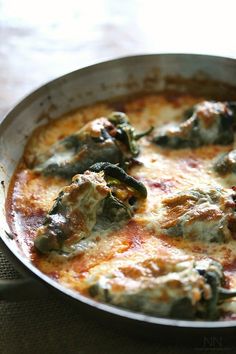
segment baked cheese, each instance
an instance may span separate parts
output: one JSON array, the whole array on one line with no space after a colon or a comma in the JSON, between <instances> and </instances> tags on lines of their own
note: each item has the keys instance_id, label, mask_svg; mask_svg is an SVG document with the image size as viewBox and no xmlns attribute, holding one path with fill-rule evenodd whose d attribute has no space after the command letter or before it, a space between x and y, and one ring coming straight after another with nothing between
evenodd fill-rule
<instances>
[{"instance_id":1,"label":"baked cheese","mask_svg":"<svg viewBox=\"0 0 236 354\"><path fill-rule=\"evenodd\" d=\"M42 173L45 165L45 156L49 156L51 162L63 163L72 152L60 154L60 146L55 159L54 146L81 129L89 122L102 117L104 124L109 125L105 117L109 117L117 105L110 103L100 103L89 107L81 108L39 128L32 134L26 146L24 154L12 179L8 197L8 218L13 232L20 246L25 253L40 270L66 287L85 295L110 304L132 310L158 316L182 318L188 313L189 318L223 319L236 317L236 297L227 298L227 292L236 287L236 229L234 221L235 200L233 187L236 183L236 175L221 173L215 167L220 156L225 156L234 149L234 144L231 126L227 123L228 139L225 145L221 143L223 138L217 139L215 135L222 131L222 122L213 123L209 117L212 112L218 118L228 112L224 104L220 102L220 113L215 105L212 109L203 97L196 97L185 94L166 95L162 94L145 95L122 102L122 110L129 118L130 122L137 132L147 131L153 126L155 131L139 139L139 151L128 167L128 173L145 186L147 191L147 198L140 203L130 217L117 228L104 229L100 227L92 232L95 222L94 208L109 192L102 175L96 176L96 172L90 172L100 186L97 200L92 199L91 194L85 194L88 201L80 211L80 202L77 198L77 212L63 223L72 223L77 240L76 252L71 256L66 253L53 251L42 253L35 246L35 240L39 234L45 236L45 219L55 205L55 201L62 192L71 193L76 187L72 187L70 173ZM201 145L194 134L194 145L190 144L194 117L190 123L186 123L186 111L195 107L202 131ZM172 140L168 149L163 144L163 133L179 139L180 132L187 129L187 137L182 145L176 148L176 141ZM81 213L89 218L89 223L82 225ZM220 290L214 299L216 287L226 289L224 294ZM78 171L77 179L84 181L83 172ZM52 219L55 226L60 221L57 214ZM206 128L212 125L214 130L211 134ZM217 303L217 312L211 307ZM213 280L209 274L214 274ZM123 193L119 190L119 197Z\"/></svg>"}]
</instances>

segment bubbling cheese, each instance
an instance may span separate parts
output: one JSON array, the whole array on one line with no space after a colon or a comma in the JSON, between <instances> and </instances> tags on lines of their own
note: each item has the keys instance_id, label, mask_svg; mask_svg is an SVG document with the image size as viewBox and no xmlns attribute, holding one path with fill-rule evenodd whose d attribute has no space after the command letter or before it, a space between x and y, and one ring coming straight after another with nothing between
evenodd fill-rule
<instances>
[{"instance_id":1,"label":"bubbling cheese","mask_svg":"<svg viewBox=\"0 0 236 354\"><path fill-rule=\"evenodd\" d=\"M145 184L148 191L148 197L129 222L119 229L109 233L99 230L95 237L89 237L80 242L80 250L74 258L59 257L53 253L49 255L42 255L36 252L33 243L38 228L42 225L45 215L51 207L60 190L69 182L63 178L46 176L32 171L31 167L36 158L37 154L45 152L52 144L79 129L89 121L109 114L115 109L111 104L97 104L66 115L59 119L37 129L30 138L25 149L24 156L13 177L7 203L9 219L12 230L25 253L40 270L63 285L88 296L89 279L102 277L112 269L115 273L116 263L123 269L129 269L138 276L140 269L129 264L142 264L142 272L145 266L145 262L150 265L150 260L157 258L163 261L170 259L172 263L190 262L194 260L213 259L220 262L224 269L228 288L236 287L236 241L232 237L225 243L206 242L200 238L193 242L187 238L178 238L170 237L161 230L161 224L166 212L163 202L168 196L193 189L230 189L236 182L236 177L229 179L219 175L214 171L213 163L220 154L228 152L233 149L233 145L211 145L192 149L188 148L175 150L161 148L153 144L150 137L143 137L140 141L140 153L137 158L139 163L130 168L129 173L137 179ZM139 132L154 126L158 129L164 124L170 124L180 122L186 109L202 101L204 97L198 98L183 94L176 95L172 100L163 94L153 94L130 100L123 103L123 108L132 123ZM225 305L226 311L235 307L233 300ZM116 276L119 280L116 284L122 283L122 274L117 271ZM191 295L193 299L199 295L193 288ZM156 271L152 270L152 278ZM146 276L148 280L148 268ZM205 228L201 226L200 231Z\"/></svg>"}]
</instances>

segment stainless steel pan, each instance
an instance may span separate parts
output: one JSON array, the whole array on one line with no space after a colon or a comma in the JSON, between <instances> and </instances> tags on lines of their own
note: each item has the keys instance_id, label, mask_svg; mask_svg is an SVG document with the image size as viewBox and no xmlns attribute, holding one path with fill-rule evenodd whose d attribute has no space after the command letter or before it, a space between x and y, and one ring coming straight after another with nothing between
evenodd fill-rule
<instances>
[{"instance_id":1,"label":"stainless steel pan","mask_svg":"<svg viewBox=\"0 0 236 354\"><path fill-rule=\"evenodd\" d=\"M83 310L102 320L112 320L112 325L131 330L136 333L146 334L161 340L168 338L168 342L175 338L186 341L197 339L199 341L210 340L220 341L225 338L233 340L236 329L236 321L202 322L184 321L158 318L123 310L109 305L98 303L62 286L39 271L30 261L12 237L5 216L5 199L10 179L22 154L27 138L35 128L49 120L54 119L76 108L99 101L110 100L120 96L128 96L143 92L160 91L166 89L181 91L188 90L209 96L211 98L236 99L236 60L212 56L181 54L159 54L155 55L143 55L118 59L91 66L71 73L52 81L41 87L28 96L6 115L0 127L0 209L1 221L0 226L1 246L14 263L18 270L27 275L26 279L15 281L0 281L0 299L11 300L33 295L44 296L50 288L74 301L79 311Z\"/></svg>"}]
</instances>

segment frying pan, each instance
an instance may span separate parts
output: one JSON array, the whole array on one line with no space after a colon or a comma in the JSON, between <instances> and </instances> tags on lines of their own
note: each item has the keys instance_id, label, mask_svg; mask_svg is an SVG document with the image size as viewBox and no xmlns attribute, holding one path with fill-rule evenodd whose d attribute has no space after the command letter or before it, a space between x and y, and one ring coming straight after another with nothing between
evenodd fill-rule
<instances>
[{"instance_id":1,"label":"frying pan","mask_svg":"<svg viewBox=\"0 0 236 354\"><path fill-rule=\"evenodd\" d=\"M212 322L175 320L159 318L129 311L105 304L99 303L64 287L38 270L30 261L25 251L12 236L5 216L5 201L10 179L22 154L28 137L35 128L74 109L100 101L105 101L120 97L165 90L191 93L203 95L212 99L219 99L236 100L236 60L227 58L202 55L178 54L150 54L116 59L91 66L75 71L50 82L39 88L24 99L7 114L0 126L0 182L0 213L1 221L0 225L1 247L13 263L17 270L24 274L24 278L19 280L0 280L0 300L18 300L37 296L42 297L53 291L72 301L78 310L111 325L136 334L141 334L160 340L194 342L201 346L208 345L222 346L233 340L236 329L236 321L220 321Z\"/></svg>"}]
</instances>

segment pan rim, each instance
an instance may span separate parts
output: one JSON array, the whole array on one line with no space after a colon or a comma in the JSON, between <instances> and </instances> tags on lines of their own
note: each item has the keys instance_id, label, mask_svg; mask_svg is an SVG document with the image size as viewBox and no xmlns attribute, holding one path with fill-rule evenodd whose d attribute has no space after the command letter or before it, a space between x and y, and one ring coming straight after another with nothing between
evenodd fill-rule
<instances>
[{"instance_id":1,"label":"pan rim","mask_svg":"<svg viewBox=\"0 0 236 354\"><path fill-rule=\"evenodd\" d=\"M25 257L21 255L19 250L15 247L12 247L12 240L6 235L0 235L1 239L9 250L17 259L21 263L35 276L55 289L56 289L67 296L88 306L94 307L98 310L109 313L116 316L128 318L128 319L155 325L159 325L169 327L173 327L199 329L211 329L236 328L236 320L214 321L191 321L162 318L131 311L96 301L78 293L58 283L44 274L37 268ZM4 116L0 124L0 135L22 110L29 104L37 98L50 87L56 85L60 82L71 79L75 74L86 73L94 70L121 62L134 61L138 58L139 59L151 57L169 57L174 56L179 58L188 56L189 57L222 60L227 60L236 66L236 59L222 56L186 53L149 53L147 54L139 54L127 56L122 56L115 59L104 61L77 69L47 82L39 86L17 102Z\"/></svg>"}]
</instances>

